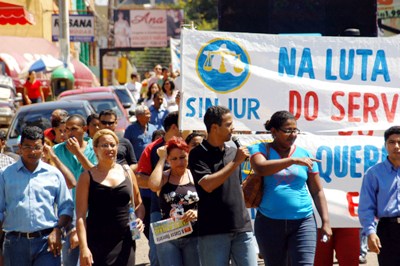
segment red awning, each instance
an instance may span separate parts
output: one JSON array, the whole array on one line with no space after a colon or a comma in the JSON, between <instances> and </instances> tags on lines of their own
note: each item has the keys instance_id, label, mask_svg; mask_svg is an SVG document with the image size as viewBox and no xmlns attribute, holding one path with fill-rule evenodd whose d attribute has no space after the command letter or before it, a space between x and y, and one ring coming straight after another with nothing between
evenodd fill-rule
<instances>
[{"instance_id":1,"label":"red awning","mask_svg":"<svg viewBox=\"0 0 400 266\"><path fill-rule=\"evenodd\" d=\"M17 86L21 86L21 83L25 82L19 75L26 65L33 61L43 57L53 57L57 59L61 57L59 55L60 53L59 48L52 43L44 39L40 38L14 37L12 36L0 36L0 64L4 61L6 72L7 74L12 77ZM89 68L78 60L72 59L71 61L72 65L71 70L75 78L75 87L89 87L97 85L98 81ZM50 76L48 74L47 81L45 76L43 80L45 83L50 84L49 80Z\"/></svg>"},{"instance_id":2,"label":"red awning","mask_svg":"<svg viewBox=\"0 0 400 266\"><path fill-rule=\"evenodd\" d=\"M31 24L31 25L35 24L34 17L33 15L26 10L23 6L11 4L10 3L0 2L0 24L3 25L10 24L14 25L19 24L23 25L27 24Z\"/></svg>"}]
</instances>

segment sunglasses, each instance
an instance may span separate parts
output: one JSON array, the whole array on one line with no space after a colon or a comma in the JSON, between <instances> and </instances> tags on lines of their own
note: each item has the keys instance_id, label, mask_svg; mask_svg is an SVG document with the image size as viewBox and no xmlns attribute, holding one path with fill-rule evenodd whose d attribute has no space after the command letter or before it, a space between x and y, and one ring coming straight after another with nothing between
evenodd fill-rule
<instances>
[{"instance_id":1,"label":"sunglasses","mask_svg":"<svg viewBox=\"0 0 400 266\"><path fill-rule=\"evenodd\" d=\"M101 124L111 126L114 124L115 124L116 121L101 121L100 120Z\"/></svg>"}]
</instances>

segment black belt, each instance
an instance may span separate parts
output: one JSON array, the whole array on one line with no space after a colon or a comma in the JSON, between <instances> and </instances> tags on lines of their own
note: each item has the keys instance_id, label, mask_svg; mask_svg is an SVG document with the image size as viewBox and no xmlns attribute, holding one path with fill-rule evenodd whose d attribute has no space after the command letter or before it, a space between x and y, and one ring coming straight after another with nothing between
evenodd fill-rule
<instances>
[{"instance_id":1,"label":"black belt","mask_svg":"<svg viewBox=\"0 0 400 266\"><path fill-rule=\"evenodd\" d=\"M36 238L43 236L45 236L49 234L53 231L54 228L50 228L46 229L29 233L23 232L12 231L7 233L9 235L10 235L27 238L29 239Z\"/></svg>"},{"instance_id":2,"label":"black belt","mask_svg":"<svg viewBox=\"0 0 400 266\"><path fill-rule=\"evenodd\" d=\"M400 217L383 217L379 219L379 222L396 223L400 224Z\"/></svg>"}]
</instances>

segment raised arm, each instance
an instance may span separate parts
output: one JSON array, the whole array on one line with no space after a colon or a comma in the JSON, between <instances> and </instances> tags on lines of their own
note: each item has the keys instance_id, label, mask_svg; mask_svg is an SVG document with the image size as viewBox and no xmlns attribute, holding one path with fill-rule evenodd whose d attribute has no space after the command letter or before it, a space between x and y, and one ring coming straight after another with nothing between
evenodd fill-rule
<instances>
[{"instance_id":1,"label":"raised arm","mask_svg":"<svg viewBox=\"0 0 400 266\"><path fill-rule=\"evenodd\" d=\"M241 147L237 149L237 151L236 155L234 159L234 160L228 163L220 170L214 173L207 175L200 179L198 183L206 192L210 193L223 184L235 170L249 155L249 153L246 147Z\"/></svg>"},{"instance_id":2,"label":"raised arm","mask_svg":"<svg viewBox=\"0 0 400 266\"><path fill-rule=\"evenodd\" d=\"M66 146L69 151L76 156L76 157L81 164L84 170L89 170L94 166L91 162L83 153L80 148L80 146L78 141L74 136L73 138L69 138L66 142Z\"/></svg>"},{"instance_id":3,"label":"raised arm","mask_svg":"<svg viewBox=\"0 0 400 266\"><path fill-rule=\"evenodd\" d=\"M49 145L45 144L44 147L44 151L45 153L50 159L61 172L63 175L68 188L71 189L75 187L77 182L74 176L67 166L65 166L55 153L54 151Z\"/></svg>"},{"instance_id":4,"label":"raised arm","mask_svg":"<svg viewBox=\"0 0 400 266\"><path fill-rule=\"evenodd\" d=\"M278 172L294 164L305 166L312 170L312 166L315 159L307 157L299 158L291 158L293 157L288 158L269 160L267 160L265 156L261 153L257 153L251 157L250 161L252 167L256 174L263 176L269 176Z\"/></svg>"},{"instance_id":5,"label":"raised arm","mask_svg":"<svg viewBox=\"0 0 400 266\"><path fill-rule=\"evenodd\" d=\"M167 150L165 145L157 149L157 154L159 155L159 159L156 165L149 178L148 182L148 186L151 190L155 192L159 192L164 184L165 184L165 179L163 176L163 171L165 163L167 156Z\"/></svg>"}]
</instances>

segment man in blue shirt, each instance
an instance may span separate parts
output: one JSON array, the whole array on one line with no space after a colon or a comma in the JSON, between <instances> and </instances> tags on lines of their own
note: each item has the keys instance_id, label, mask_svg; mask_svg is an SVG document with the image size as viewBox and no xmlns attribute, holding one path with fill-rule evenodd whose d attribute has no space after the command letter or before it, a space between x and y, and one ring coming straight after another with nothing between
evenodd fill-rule
<instances>
[{"instance_id":1,"label":"man in blue shirt","mask_svg":"<svg viewBox=\"0 0 400 266\"><path fill-rule=\"evenodd\" d=\"M86 119L79 115L78 113L67 118L66 123L66 127L68 138L65 142L58 144L53 147L55 153L63 163L73 174L77 182L80 175L84 170L88 170L97 164L97 159L93 149L92 140L88 137L84 137L87 130ZM63 266L76 266L79 258L79 249L75 247L79 244L75 228L67 238L63 247ZM75 200L75 189L72 189L72 195L74 202Z\"/></svg>"},{"instance_id":2,"label":"man in blue shirt","mask_svg":"<svg viewBox=\"0 0 400 266\"><path fill-rule=\"evenodd\" d=\"M162 92L158 92L154 94L154 99L153 97L154 104L149 108L151 115L150 123L156 126L157 129L164 129L163 127L163 123L165 118L168 114L168 112L164 107L163 105L164 97Z\"/></svg>"},{"instance_id":3,"label":"man in blue shirt","mask_svg":"<svg viewBox=\"0 0 400 266\"><path fill-rule=\"evenodd\" d=\"M21 153L21 159L15 163L0 171L0 220L2 224L2 229L6 232L4 243L4 257L6 265L62 265L60 256L62 231L69 225L73 212L73 202L62 174L58 169L41 161L43 151L44 139L43 131L35 126L29 126L24 128L19 146Z\"/></svg>"},{"instance_id":4,"label":"man in blue shirt","mask_svg":"<svg viewBox=\"0 0 400 266\"><path fill-rule=\"evenodd\" d=\"M363 234L368 237L368 244L369 250L378 254L379 265L400 265L400 230L400 199L399 195L400 177L400 126L392 126L384 132L385 145L388 155L386 160L373 166L367 170L364 176L361 189L360 196L358 214L359 212L359 219L363 229ZM375 219L380 219L376 227Z\"/></svg>"},{"instance_id":5,"label":"man in blue shirt","mask_svg":"<svg viewBox=\"0 0 400 266\"><path fill-rule=\"evenodd\" d=\"M152 133L158 129L154 125L150 123L151 114L148 107L144 105L138 105L135 110L135 115L137 120L127 127L125 132L124 137L130 141L134 149L135 155L137 160L139 160L142 153L145 148L148 144L152 142Z\"/></svg>"}]
</instances>

